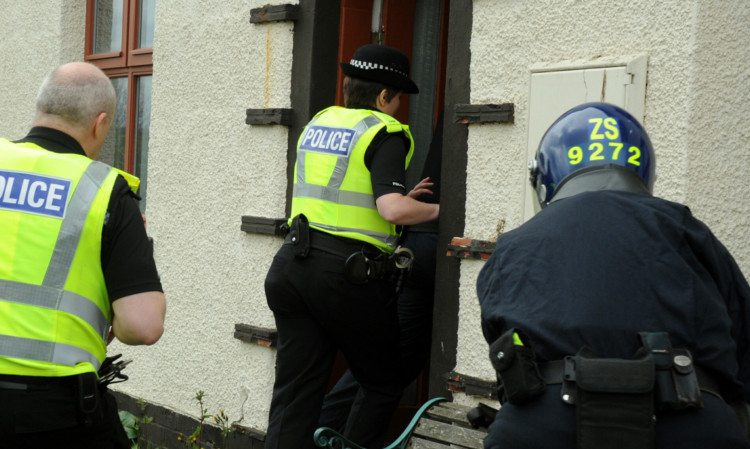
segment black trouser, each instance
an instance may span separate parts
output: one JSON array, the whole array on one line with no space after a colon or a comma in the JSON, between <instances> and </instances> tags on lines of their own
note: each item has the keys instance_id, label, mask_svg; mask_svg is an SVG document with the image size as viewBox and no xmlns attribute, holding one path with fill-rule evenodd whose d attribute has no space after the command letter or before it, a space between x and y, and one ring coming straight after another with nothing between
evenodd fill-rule
<instances>
[{"instance_id":1,"label":"black trouser","mask_svg":"<svg viewBox=\"0 0 750 449\"><path fill-rule=\"evenodd\" d=\"M368 449L380 447L392 415L400 398L399 372L395 367L399 359L396 297L393 286L388 280L372 280L362 285L353 285L344 278L344 258L313 249L306 259L295 259L292 245L284 244L276 255L266 277L265 286L268 304L274 314L278 335L276 375L266 440L266 449L297 449L314 448L313 438L336 353L340 349L361 388L347 421L345 436Z\"/></svg>"},{"instance_id":2,"label":"black trouser","mask_svg":"<svg viewBox=\"0 0 750 449\"><path fill-rule=\"evenodd\" d=\"M100 392L98 408L88 415L81 414L78 407L77 383L74 378L38 378L15 376L0 376L0 382L14 382L15 388L3 388L0 383L0 447L4 449L74 448L79 449L130 449L130 443L119 419L115 397L104 388ZM19 389L18 385L27 385L26 389Z\"/></svg>"},{"instance_id":3,"label":"black trouser","mask_svg":"<svg viewBox=\"0 0 750 449\"><path fill-rule=\"evenodd\" d=\"M414 264L404 284L404 288L399 296L398 303L400 351L400 362L393 368L401 371L402 388L406 387L417 377L424 367L429 357L431 343L437 234L431 233L408 231L405 235L402 245L412 250L415 255ZM332 428L340 432L345 428L347 418L359 388L358 384L348 369L331 391L325 397L321 413L319 425Z\"/></svg>"},{"instance_id":4,"label":"black trouser","mask_svg":"<svg viewBox=\"0 0 750 449\"><path fill-rule=\"evenodd\" d=\"M539 398L522 405L505 404L500 408L484 442L484 449L526 449L533 448L556 449L575 449L577 445L577 435L576 408L563 402L561 398L561 385L549 385ZM656 413L656 447L660 449L749 449L750 445L738 420L731 407L712 394L704 394L703 398L705 407L697 410L671 411L661 411ZM617 447L617 442L613 441L612 447Z\"/></svg>"}]
</instances>

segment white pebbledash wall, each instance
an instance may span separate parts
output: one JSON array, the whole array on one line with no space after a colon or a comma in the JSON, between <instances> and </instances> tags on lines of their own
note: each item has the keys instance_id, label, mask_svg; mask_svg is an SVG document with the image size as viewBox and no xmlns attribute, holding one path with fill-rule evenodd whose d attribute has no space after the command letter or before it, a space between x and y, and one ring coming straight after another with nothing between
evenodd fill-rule
<instances>
[{"instance_id":1,"label":"white pebbledash wall","mask_svg":"<svg viewBox=\"0 0 750 449\"><path fill-rule=\"evenodd\" d=\"M155 241L155 256L169 306L164 335L156 346L133 348L121 345L111 348L135 360L128 369L131 379L120 387L123 392L196 416L200 411L194 398L198 390L205 391L205 403L211 415L223 408L231 421L265 431L274 375L275 350L233 339L235 322L274 328L273 317L266 304L262 281L280 242L278 238L241 232L241 215L284 217L286 182L287 127L280 126L251 126L244 124L247 108L289 108L293 33L293 22L282 22L258 25L250 23L250 10L265 5L266 0L207 2L191 0L172 0L156 4L152 122L150 132L148 178L148 231Z\"/></svg>"},{"instance_id":2,"label":"white pebbledash wall","mask_svg":"<svg viewBox=\"0 0 750 449\"><path fill-rule=\"evenodd\" d=\"M494 240L499 220L505 220L505 231L522 224L523 184L526 180L526 149L530 69L536 64L590 64L601 58L640 54L649 56L644 121L656 151L658 176L654 194L689 205L696 216L708 224L733 254L745 274L750 276L750 243L747 238L750 210L750 189L746 186L750 168L750 128L744 124L750 111L750 4L745 0L720 1L702 0L681 0L612 2L607 0L561 0L512 1L474 0L473 25L471 40L471 104L512 102L515 106L514 125L472 125L469 129L465 237ZM469 259L461 265L458 355L456 372L489 380L495 379L480 327L480 312L475 289L476 278L484 262Z\"/></svg>"},{"instance_id":3,"label":"white pebbledash wall","mask_svg":"<svg viewBox=\"0 0 750 449\"><path fill-rule=\"evenodd\" d=\"M233 339L235 322L274 328L263 290L264 275L280 242L278 238L241 232L241 215L283 218L285 205L287 129L281 126L245 126L246 108L290 108L293 23L250 24L250 10L265 5L268 0L228 0L224 1L170 0L156 3L153 92L148 171L148 230L155 242L155 255L168 302L166 333L154 347L131 347L115 343L110 350L135 360L127 369L130 380L116 387L122 392L196 417L199 412L194 396L203 389L209 414L223 408L231 421L265 431L274 375L275 350ZM689 204L695 215L706 222L733 253L744 272L750 275L750 244L747 240L750 191L745 185L750 175L750 128L743 123L750 114L750 4L745 0L639 0L617 3L605 0L474 0L471 45L471 104L512 102L515 106L515 124L469 126L465 237L492 240L502 219L506 231L521 224L525 172L530 68L536 64L575 62L585 64L601 58L648 54L648 81L644 122L656 149L658 168L657 195ZM0 137L21 138L30 127L37 88L48 71L61 63L83 59L85 4L82 0L48 0L44 2L0 1L0 93ZM456 372L493 381L494 377L480 328L475 283L482 261L466 260L461 267L459 342ZM455 400L470 403L476 399L456 395Z\"/></svg>"},{"instance_id":4,"label":"white pebbledash wall","mask_svg":"<svg viewBox=\"0 0 750 449\"><path fill-rule=\"evenodd\" d=\"M85 2L70 0L50 0L43 2L19 2L12 0L0 0L0 53L2 60L0 64L0 137L12 140L24 137L33 120L35 100L39 86L48 72L61 63L83 59L84 49Z\"/></svg>"}]
</instances>

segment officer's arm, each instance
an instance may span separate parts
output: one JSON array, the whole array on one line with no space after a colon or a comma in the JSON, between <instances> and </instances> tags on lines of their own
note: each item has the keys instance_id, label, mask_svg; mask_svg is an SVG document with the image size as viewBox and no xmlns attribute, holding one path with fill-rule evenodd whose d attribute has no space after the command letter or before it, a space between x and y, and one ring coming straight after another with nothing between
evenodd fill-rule
<instances>
[{"instance_id":1,"label":"officer's arm","mask_svg":"<svg viewBox=\"0 0 750 449\"><path fill-rule=\"evenodd\" d=\"M155 291L149 291L122 297L112 302L113 316L112 329L116 338L127 345L152 345L163 335L166 306L165 295L161 292Z\"/></svg>"},{"instance_id":2,"label":"officer's arm","mask_svg":"<svg viewBox=\"0 0 750 449\"><path fill-rule=\"evenodd\" d=\"M376 137L365 155L365 162L371 172L371 177L373 193L378 211L385 220L396 225L412 225L437 219L439 212L439 206L418 201L414 198L424 194L432 193L427 187L433 185L428 180L424 180L417 185L412 194L407 194L405 187L405 161L408 148L408 143L401 134L383 134L381 138Z\"/></svg>"},{"instance_id":3,"label":"officer's arm","mask_svg":"<svg viewBox=\"0 0 750 449\"><path fill-rule=\"evenodd\" d=\"M379 213L388 222L399 225L411 225L430 221L438 218L439 212L439 205L421 202L400 193L390 193L381 196L376 199L376 205Z\"/></svg>"}]
</instances>

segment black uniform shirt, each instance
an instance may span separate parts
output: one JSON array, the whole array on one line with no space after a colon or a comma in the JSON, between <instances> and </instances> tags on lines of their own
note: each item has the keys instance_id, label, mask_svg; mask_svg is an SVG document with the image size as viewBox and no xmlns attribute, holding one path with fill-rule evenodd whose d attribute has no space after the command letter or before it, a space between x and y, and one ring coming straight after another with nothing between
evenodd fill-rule
<instances>
[{"instance_id":1,"label":"black uniform shirt","mask_svg":"<svg viewBox=\"0 0 750 449\"><path fill-rule=\"evenodd\" d=\"M685 347L691 351L696 363L718 375L725 399L732 400L744 391L745 398L750 400L750 287L727 249L718 241L705 224L694 218L686 206L642 194L607 191L580 194L551 204L525 224L499 237L495 251L481 271L476 285L481 306L483 331L488 342L492 342L506 330L515 327L527 332L538 358L544 361L557 359L577 353L583 345L589 346L601 357L632 358L639 346L637 332L668 331L673 347Z\"/></svg>"},{"instance_id":2,"label":"black uniform shirt","mask_svg":"<svg viewBox=\"0 0 750 449\"><path fill-rule=\"evenodd\" d=\"M118 176L116 180L107 210L109 217L105 222L102 234L101 262L110 302L129 295L151 291L163 291L153 257L152 245L147 236L140 211L137 202L140 198L131 190L123 176ZM16 143L29 142L56 153L69 153L85 155L83 148L74 138L62 132L47 127L33 127L27 135Z\"/></svg>"},{"instance_id":3,"label":"black uniform shirt","mask_svg":"<svg viewBox=\"0 0 750 449\"><path fill-rule=\"evenodd\" d=\"M374 199L386 194L393 193L407 194L405 161L410 147L410 142L404 133L388 133L385 128L380 130L373 139L365 153L365 165L370 171ZM378 110L370 107L358 106L349 106L350 109L361 109Z\"/></svg>"}]
</instances>

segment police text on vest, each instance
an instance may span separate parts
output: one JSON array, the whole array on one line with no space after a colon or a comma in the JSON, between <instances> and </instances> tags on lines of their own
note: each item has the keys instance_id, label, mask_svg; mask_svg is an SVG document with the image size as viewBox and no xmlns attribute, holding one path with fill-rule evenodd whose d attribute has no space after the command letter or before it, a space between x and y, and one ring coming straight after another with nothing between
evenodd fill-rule
<instances>
[{"instance_id":1,"label":"police text on vest","mask_svg":"<svg viewBox=\"0 0 750 449\"><path fill-rule=\"evenodd\" d=\"M311 151L336 155L337 156L348 156L353 142L355 131L347 128L336 128L321 126L309 126L306 130L302 138L299 149L303 151Z\"/></svg>"},{"instance_id":2,"label":"police text on vest","mask_svg":"<svg viewBox=\"0 0 750 449\"><path fill-rule=\"evenodd\" d=\"M11 210L59 218L63 218L72 181L33 173L0 170L0 209Z\"/></svg>"}]
</instances>

